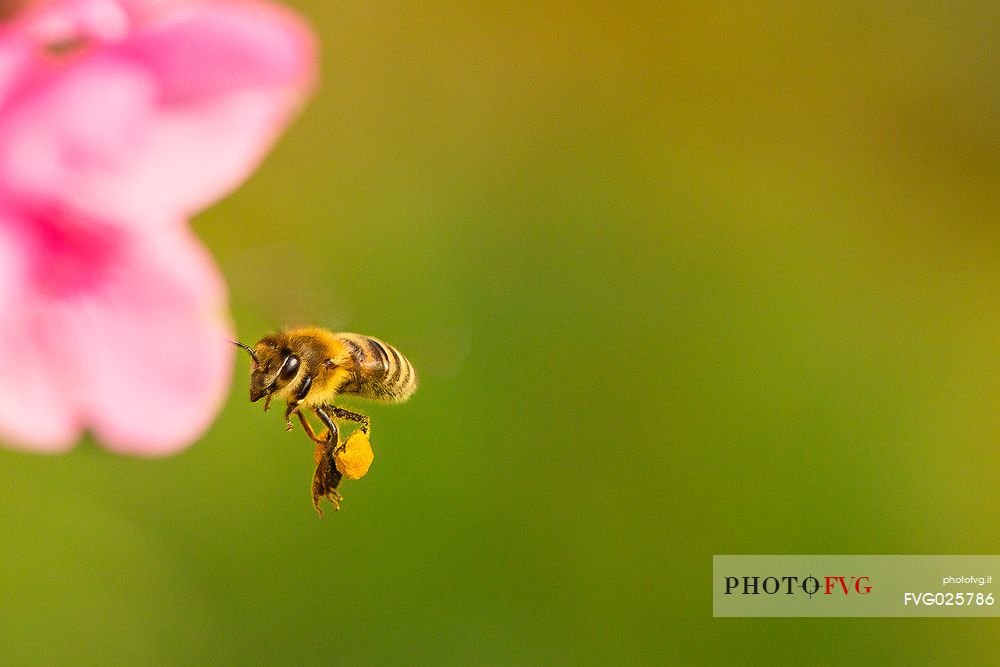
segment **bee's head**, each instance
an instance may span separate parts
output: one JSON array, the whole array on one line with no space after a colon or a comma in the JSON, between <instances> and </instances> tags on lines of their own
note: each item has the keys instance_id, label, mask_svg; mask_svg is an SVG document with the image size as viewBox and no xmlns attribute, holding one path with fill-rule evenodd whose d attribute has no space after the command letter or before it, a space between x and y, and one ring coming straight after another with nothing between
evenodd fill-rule
<instances>
[{"instance_id":1,"label":"bee's head","mask_svg":"<svg viewBox=\"0 0 1000 667\"><path fill-rule=\"evenodd\" d=\"M243 348L252 356L253 364L251 368L249 388L251 402L255 402L267 396L266 408L272 394L278 393L295 380L300 368L300 359L288 348L269 338L263 338L253 348L241 343L232 341L237 345Z\"/></svg>"}]
</instances>

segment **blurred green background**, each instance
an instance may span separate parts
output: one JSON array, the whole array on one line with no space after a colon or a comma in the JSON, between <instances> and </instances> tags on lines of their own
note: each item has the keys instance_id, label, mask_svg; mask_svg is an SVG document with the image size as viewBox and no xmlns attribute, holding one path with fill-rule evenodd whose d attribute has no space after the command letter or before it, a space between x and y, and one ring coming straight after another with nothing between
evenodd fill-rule
<instances>
[{"instance_id":1,"label":"blurred green background","mask_svg":"<svg viewBox=\"0 0 1000 667\"><path fill-rule=\"evenodd\" d=\"M240 357L230 400L207 437L180 455L155 462L115 456L88 442L64 457L0 452L0 654L5 662L573 664L762 662L787 654L811 662L972 662L995 656L993 621L886 619L712 619L711 556L716 553L998 553L1000 402L1000 11L995 4L846 3L836 7L586 3L350 3L302 0L291 3L313 22L323 42L322 87L249 184L194 222L229 281L234 320L246 341L284 324L313 323L377 335L405 350L423 376L421 390L404 406L373 407L375 463L365 479L344 484L345 508L319 522L310 507L311 445L246 399L246 360Z\"/></svg>"}]
</instances>

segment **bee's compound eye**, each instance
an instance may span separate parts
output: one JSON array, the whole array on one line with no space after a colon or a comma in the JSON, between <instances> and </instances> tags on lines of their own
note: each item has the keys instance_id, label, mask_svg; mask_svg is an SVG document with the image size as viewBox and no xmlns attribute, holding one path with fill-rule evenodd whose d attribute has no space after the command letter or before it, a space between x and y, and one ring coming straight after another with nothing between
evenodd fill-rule
<instances>
[{"instance_id":1,"label":"bee's compound eye","mask_svg":"<svg viewBox=\"0 0 1000 667\"><path fill-rule=\"evenodd\" d=\"M299 358L295 355L290 353L285 358L280 371L280 378L284 381L289 381L293 379L297 373L300 365Z\"/></svg>"}]
</instances>

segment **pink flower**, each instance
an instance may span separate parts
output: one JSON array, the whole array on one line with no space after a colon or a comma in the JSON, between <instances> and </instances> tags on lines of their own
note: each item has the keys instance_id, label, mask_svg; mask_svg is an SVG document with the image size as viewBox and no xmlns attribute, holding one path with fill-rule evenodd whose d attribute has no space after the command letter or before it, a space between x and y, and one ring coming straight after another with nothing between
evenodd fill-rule
<instances>
[{"instance_id":1,"label":"pink flower","mask_svg":"<svg viewBox=\"0 0 1000 667\"><path fill-rule=\"evenodd\" d=\"M88 428L111 450L155 456L179 450L201 435L217 412L231 379L234 350L224 339L230 335L223 283L213 263L186 226L189 216L227 194L249 175L291 117L311 85L315 62L310 32L297 18L274 5L245 0L162 3L151 0L59 0L31 4L0 31L0 441L30 450L61 451L71 447Z\"/></svg>"}]
</instances>

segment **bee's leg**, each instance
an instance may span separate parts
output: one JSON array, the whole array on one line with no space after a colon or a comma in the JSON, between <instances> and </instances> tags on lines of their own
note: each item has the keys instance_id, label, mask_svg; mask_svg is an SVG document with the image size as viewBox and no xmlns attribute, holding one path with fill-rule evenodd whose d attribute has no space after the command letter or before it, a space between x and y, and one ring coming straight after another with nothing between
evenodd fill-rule
<instances>
[{"instance_id":1,"label":"bee's leg","mask_svg":"<svg viewBox=\"0 0 1000 667\"><path fill-rule=\"evenodd\" d=\"M286 425L286 431L293 429L290 417L292 413L298 411L300 404L306 397L310 391L313 380L312 376L306 376L301 385L294 400L288 401L285 413ZM308 433L312 430L307 428ZM314 436L312 440L317 440Z\"/></svg>"},{"instance_id":2,"label":"bee's leg","mask_svg":"<svg viewBox=\"0 0 1000 667\"><path fill-rule=\"evenodd\" d=\"M316 434L311 425L306 417L301 411L297 411L296 413L305 431L310 439L319 444L327 443L328 437L328 433L324 432L320 434Z\"/></svg>"},{"instance_id":3,"label":"bee's leg","mask_svg":"<svg viewBox=\"0 0 1000 667\"><path fill-rule=\"evenodd\" d=\"M298 412L299 403L294 401L289 401L287 405L285 413L286 425L286 431L289 431L294 427L290 418L292 413L296 413L297 412L301 420L302 416L301 412ZM304 426L307 423L303 421Z\"/></svg>"},{"instance_id":4,"label":"bee's leg","mask_svg":"<svg viewBox=\"0 0 1000 667\"><path fill-rule=\"evenodd\" d=\"M338 511L343 497L337 490L343 475L337 470L334 458L334 453L339 445L339 433L335 424L322 408L314 408L314 411L328 429L325 439L317 441L317 445L314 455L316 466L312 487L313 505L320 517L324 516L319 505L321 499L326 497ZM300 419L305 419L300 412Z\"/></svg>"},{"instance_id":5,"label":"bee's leg","mask_svg":"<svg viewBox=\"0 0 1000 667\"><path fill-rule=\"evenodd\" d=\"M316 466L312 486L312 500L314 508L322 519L323 514L320 504L321 499L325 498L329 500L336 510L339 510L343 497L337 490L342 477L335 464L333 453L335 446L333 442L317 444L315 456Z\"/></svg>"},{"instance_id":6,"label":"bee's leg","mask_svg":"<svg viewBox=\"0 0 1000 667\"><path fill-rule=\"evenodd\" d=\"M359 428L365 433L368 434L370 430L370 420L368 416L363 415L339 408L332 405L327 406L336 418L354 422L359 424Z\"/></svg>"},{"instance_id":7,"label":"bee's leg","mask_svg":"<svg viewBox=\"0 0 1000 667\"><path fill-rule=\"evenodd\" d=\"M312 484L312 500L314 508L319 516L323 518L323 512L320 506L320 501L324 498L328 499L337 511L344 497L336 490L343 476L337 469L332 455L329 449L321 451L324 445L317 445L318 460Z\"/></svg>"},{"instance_id":8,"label":"bee's leg","mask_svg":"<svg viewBox=\"0 0 1000 667\"><path fill-rule=\"evenodd\" d=\"M316 407L312 409L329 431L329 433L333 435L332 440L335 446L339 444L337 441L338 437L338 430L335 423L326 410L331 406L324 406L322 407Z\"/></svg>"}]
</instances>

